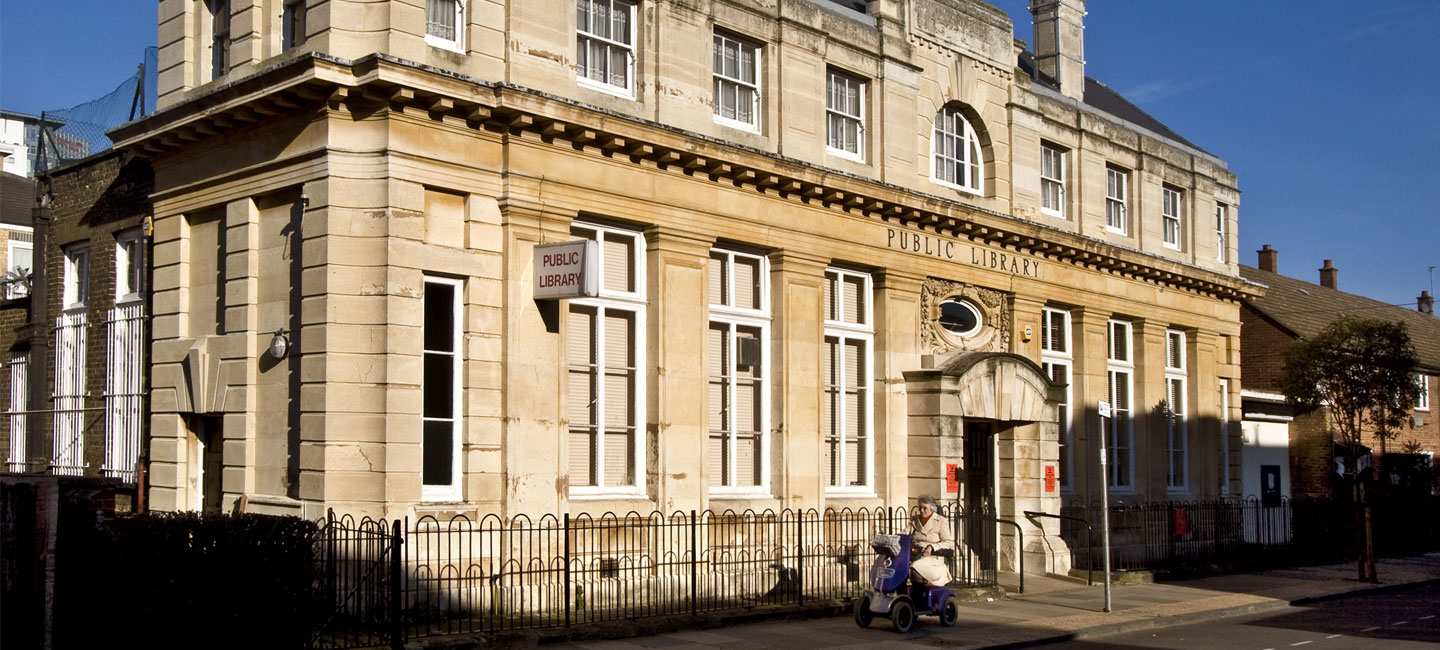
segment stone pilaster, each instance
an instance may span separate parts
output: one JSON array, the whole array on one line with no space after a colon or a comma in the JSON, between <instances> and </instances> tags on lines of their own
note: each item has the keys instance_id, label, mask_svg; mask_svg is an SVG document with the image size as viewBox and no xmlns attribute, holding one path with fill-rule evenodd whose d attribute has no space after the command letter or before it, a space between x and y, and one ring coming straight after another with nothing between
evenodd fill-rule
<instances>
[{"instance_id":1,"label":"stone pilaster","mask_svg":"<svg viewBox=\"0 0 1440 650\"><path fill-rule=\"evenodd\" d=\"M707 279L709 252L715 239L680 229L654 228L647 231L647 290L649 298L646 339L650 342L647 374L650 378L647 403L647 450L653 450L653 456L647 452L648 481L662 512L707 508L706 452L708 439L706 413L707 388L705 335L707 330Z\"/></svg>"},{"instance_id":2,"label":"stone pilaster","mask_svg":"<svg viewBox=\"0 0 1440 650\"><path fill-rule=\"evenodd\" d=\"M772 492L781 496L781 506L792 508L812 508L822 506L825 481L819 460L822 456L820 433L823 387L821 372L823 349L823 281L827 260L790 251L771 254L772 320L772 357L771 380L774 384L772 411L772 460Z\"/></svg>"}]
</instances>

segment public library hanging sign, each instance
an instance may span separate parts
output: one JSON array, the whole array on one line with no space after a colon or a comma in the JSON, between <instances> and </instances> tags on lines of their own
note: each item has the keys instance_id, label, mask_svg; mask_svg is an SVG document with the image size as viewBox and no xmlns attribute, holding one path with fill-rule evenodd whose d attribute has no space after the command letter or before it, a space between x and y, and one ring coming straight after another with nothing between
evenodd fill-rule
<instances>
[{"instance_id":1,"label":"public library hanging sign","mask_svg":"<svg viewBox=\"0 0 1440 650\"><path fill-rule=\"evenodd\" d=\"M534 298L541 300L593 297L598 295L599 274L598 267L598 244L589 239L535 245L533 252L534 284Z\"/></svg>"}]
</instances>

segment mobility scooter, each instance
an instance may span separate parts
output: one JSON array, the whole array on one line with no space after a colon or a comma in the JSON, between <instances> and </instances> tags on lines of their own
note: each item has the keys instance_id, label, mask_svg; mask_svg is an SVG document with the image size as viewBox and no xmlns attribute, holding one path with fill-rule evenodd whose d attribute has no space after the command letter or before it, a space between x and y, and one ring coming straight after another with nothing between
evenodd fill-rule
<instances>
[{"instance_id":1,"label":"mobility scooter","mask_svg":"<svg viewBox=\"0 0 1440 650\"><path fill-rule=\"evenodd\" d=\"M929 586L910 579L911 555L911 535L905 534L897 535L879 534L871 542L871 546L876 552L877 556L869 572L870 587L861 593L855 604L854 614L855 622L861 627L867 627L875 616L888 616L892 621L896 632L904 634L911 631L918 615L936 615L943 626L952 627L958 620L958 604L952 591L947 586Z\"/></svg>"}]
</instances>

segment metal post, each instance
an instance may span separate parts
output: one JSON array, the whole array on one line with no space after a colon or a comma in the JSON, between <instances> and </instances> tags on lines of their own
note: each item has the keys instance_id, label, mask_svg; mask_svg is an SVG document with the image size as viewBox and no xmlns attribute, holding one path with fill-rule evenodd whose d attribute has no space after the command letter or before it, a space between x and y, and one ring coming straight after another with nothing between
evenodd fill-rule
<instances>
[{"instance_id":1,"label":"metal post","mask_svg":"<svg viewBox=\"0 0 1440 650\"><path fill-rule=\"evenodd\" d=\"M1108 477L1106 451L1106 422L1108 418L1102 416L1100 420L1101 428L1098 445L1100 474L1102 547L1104 576L1104 612L1112 612L1111 573L1110 538L1108 503Z\"/></svg>"},{"instance_id":2,"label":"metal post","mask_svg":"<svg viewBox=\"0 0 1440 650\"><path fill-rule=\"evenodd\" d=\"M391 646L392 650L404 650L404 634L402 598L402 555L404 544L404 523L398 518L393 525L393 538L391 546L390 581L390 594Z\"/></svg>"},{"instance_id":3,"label":"metal post","mask_svg":"<svg viewBox=\"0 0 1440 650\"><path fill-rule=\"evenodd\" d=\"M571 585L572 581L571 568L570 513L565 513L563 517L563 531L564 589L565 615L564 625L568 628L571 624L572 609L571 600Z\"/></svg>"},{"instance_id":4,"label":"metal post","mask_svg":"<svg viewBox=\"0 0 1440 650\"><path fill-rule=\"evenodd\" d=\"M691 615L698 613L698 603L697 599L698 589L697 585L698 581L698 539L697 530L698 520L696 511L692 509L690 512L690 529L691 559L690 565L691 573L690 597L691 605Z\"/></svg>"},{"instance_id":5,"label":"metal post","mask_svg":"<svg viewBox=\"0 0 1440 650\"><path fill-rule=\"evenodd\" d=\"M804 542L804 511L797 508L797 537L796 556L797 586L796 584L799 605L804 605L804 577L803 572Z\"/></svg>"}]
</instances>

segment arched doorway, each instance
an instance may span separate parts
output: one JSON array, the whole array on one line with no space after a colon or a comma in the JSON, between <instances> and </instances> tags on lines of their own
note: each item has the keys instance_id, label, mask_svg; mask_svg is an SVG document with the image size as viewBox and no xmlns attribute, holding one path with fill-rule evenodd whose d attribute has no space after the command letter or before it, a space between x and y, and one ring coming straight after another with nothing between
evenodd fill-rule
<instances>
[{"instance_id":1,"label":"arched doorway","mask_svg":"<svg viewBox=\"0 0 1440 650\"><path fill-rule=\"evenodd\" d=\"M1015 353L968 351L945 357L932 369L906 372L910 497L928 493L965 507L966 515L961 533L977 549L996 539L995 553L975 553L969 560L982 569L1018 570L1021 552L1025 554L1026 572L1069 572L1069 555L1054 521L1032 521L1023 516L1026 510L1058 514L1060 503L1058 491L1044 483L1045 466L1058 464L1058 414L1065 387L1051 382L1037 363ZM1011 526L996 524L996 519L1015 521L1024 533L1024 549Z\"/></svg>"}]
</instances>

